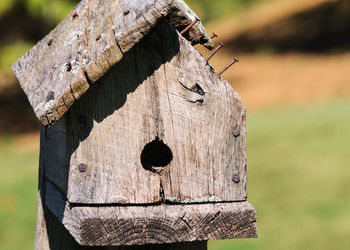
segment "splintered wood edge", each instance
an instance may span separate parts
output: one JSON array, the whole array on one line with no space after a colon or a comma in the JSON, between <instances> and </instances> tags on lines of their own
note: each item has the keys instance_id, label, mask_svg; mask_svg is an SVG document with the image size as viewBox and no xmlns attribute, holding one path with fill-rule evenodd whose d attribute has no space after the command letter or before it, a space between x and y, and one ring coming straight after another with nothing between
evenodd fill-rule
<instances>
[{"instance_id":1,"label":"splintered wood edge","mask_svg":"<svg viewBox=\"0 0 350 250\"><path fill-rule=\"evenodd\" d=\"M89 246L112 246L156 244L224 239L241 238L257 238L257 233L256 214L252 205L247 202L212 203L204 204L178 205L159 204L161 205L111 206L92 206L72 205L64 199L64 195L57 190L50 182L46 182L46 193L45 204L61 222L80 245Z\"/></svg>"},{"instance_id":2,"label":"splintered wood edge","mask_svg":"<svg viewBox=\"0 0 350 250\"><path fill-rule=\"evenodd\" d=\"M102 34L101 40L90 49L86 46L94 38L77 44L75 51L62 53L65 49L64 45L59 45L54 42L59 40L64 44L73 41L72 34L76 34L79 39L84 39L82 30L90 30L91 27L85 27L83 14L79 16L79 11L91 11L90 5L96 4L94 0L82 0L75 8L48 36L43 39L13 65L12 70L16 75L32 106L36 115L42 124L46 126L54 125L89 88L89 82L94 83L123 58L123 54L127 52L136 44L162 19L168 17L174 28L181 29L198 17L183 0L143 0L129 2L129 0L120 0L117 7L110 8L111 14L114 18L110 27L101 26L91 31L90 35L95 34ZM209 36L199 21L184 35L193 44L200 43L209 48L213 49L213 44ZM127 26L121 21L113 22L119 17L128 16L135 17L126 13L131 2L133 10L141 11L142 16L136 15L134 21L128 19ZM50 49L53 45L57 54L51 54ZM79 57L79 60L71 60L65 57ZM71 67L73 74L64 69ZM52 81L63 81L53 85ZM88 21L96 21L99 16ZM106 1L104 8L109 9ZM75 21L75 12L77 16Z\"/></svg>"}]
</instances>

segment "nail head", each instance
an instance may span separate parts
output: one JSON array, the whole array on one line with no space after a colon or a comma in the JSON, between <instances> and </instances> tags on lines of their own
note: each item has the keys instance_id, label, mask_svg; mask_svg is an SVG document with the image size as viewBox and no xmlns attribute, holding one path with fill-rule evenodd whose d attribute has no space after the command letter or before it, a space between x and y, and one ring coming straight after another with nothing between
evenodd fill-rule
<instances>
[{"instance_id":1,"label":"nail head","mask_svg":"<svg viewBox=\"0 0 350 250\"><path fill-rule=\"evenodd\" d=\"M234 174L232 178L232 181L237 184L238 183L240 182L240 176L238 174Z\"/></svg>"},{"instance_id":2,"label":"nail head","mask_svg":"<svg viewBox=\"0 0 350 250\"><path fill-rule=\"evenodd\" d=\"M223 69L216 75L219 76L220 76L228 69L233 65L238 62L240 61L235 57L234 56L234 60Z\"/></svg>"},{"instance_id":3,"label":"nail head","mask_svg":"<svg viewBox=\"0 0 350 250\"><path fill-rule=\"evenodd\" d=\"M72 67L71 63L69 62L66 64L66 68L68 72L71 71Z\"/></svg>"},{"instance_id":4,"label":"nail head","mask_svg":"<svg viewBox=\"0 0 350 250\"><path fill-rule=\"evenodd\" d=\"M73 12L72 15L73 20L74 19L79 17L79 16L77 12Z\"/></svg>"},{"instance_id":5,"label":"nail head","mask_svg":"<svg viewBox=\"0 0 350 250\"><path fill-rule=\"evenodd\" d=\"M48 47L49 45L50 47L53 41L52 37L51 40L50 38L47 42Z\"/></svg>"},{"instance_id":6,"label":"nail head","mask_svg":"<svg viewBox=\"0 0 350 250\"><path fill-rule=\"evenodd\" d=\"M79 167L78 166L80 172L86 172L87 168L87 165L85 164L80 164Z\"/></svg>"},{"instance_id":7,"label":"nail head","mask_svg":"<svg viewBox=\"0 0 350 250\"><path fill-rule=\"evenodd\" d=\"M233 132L234 137L239 137L241 133L240 129L238 128L236 128Z\"/></svg>"},{"instance_id":8,"label":"nail head","mask_svg":"<svg viewBox=\"0 0 350 250\"><path fill-rule=\"evenodd\" d=\"M46 102L48 102L52 100L54 100L54 92L52 91L50 91L47 96L46 98Z\"/></svg>"},{"instance_id":9,"label":"nail head","mask_svg":"<svg viewBox=\"0 0 350 250\"><path fill-rule=\"evenodd\" d=\"M224 45L221 41L219 44L209 56L206 60L207 63L221 48L225 46Z\"/></svg>"},{"instance_id":10,"label":"nail head","mask_svg":"<svg viewBox=\"0 0 350 250\"><path fill-rule=\"evenodd\" d=\"M218 37L218 35L216 33L212 32L211 40L212 39Z\"/></svg>"}]
</instances>

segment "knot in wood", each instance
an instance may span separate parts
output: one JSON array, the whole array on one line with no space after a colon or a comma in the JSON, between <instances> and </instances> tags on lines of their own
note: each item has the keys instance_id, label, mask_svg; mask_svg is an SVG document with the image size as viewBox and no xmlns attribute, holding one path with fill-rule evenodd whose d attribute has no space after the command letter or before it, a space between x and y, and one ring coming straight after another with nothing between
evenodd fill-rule
<instances>
[{"instance_id":1,"label":"knot in wood","mask_svg":"<svg viewBox=\"0 0 350 250\"><path fill-rule=\"evenodd\" d=\"M79 17L78 13L77 12L73 12L72 14L72 18L75 19Z\"/></svg>"}]
</instances>

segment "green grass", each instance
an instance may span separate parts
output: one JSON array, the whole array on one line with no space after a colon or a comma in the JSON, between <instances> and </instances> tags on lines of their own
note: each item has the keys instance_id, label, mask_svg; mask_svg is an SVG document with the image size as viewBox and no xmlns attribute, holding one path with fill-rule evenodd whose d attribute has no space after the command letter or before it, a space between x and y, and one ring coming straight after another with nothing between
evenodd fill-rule
<instances>
[{"instance_id":1,"label":"green grass","mask_svg":"<svg viewBox=\"0 0 350 250\"><path fill-rule=\"evenodd\" d=\"M329 249L350 249L350 166L350 130L350 100L342 100L315 106L280 108L272 109L255 112L248 112L248 200L256 207L258 218L259 239L209 241L209 250L221 250L230 249L244 250L267 249L271 250L306 249L324 250ZM11 137L1 137L0 142L0 241L2 250L17 249L33 249L35 226L38 152L18 153Z\"/></svg>"},{"instance_id":2,"label":"green grass","mask_svg":"<svg viewBox=\"0 0 350 250\"><path fill-rule=\"evenodd\" d=\"M0 245L2 250L20 250L33 249L34 245L35 232L35 228L37 181L38 151L34 152L19 153L13 142L13 138L9 136L0 138L0 215Z\"/></svg>"}]
</instances>

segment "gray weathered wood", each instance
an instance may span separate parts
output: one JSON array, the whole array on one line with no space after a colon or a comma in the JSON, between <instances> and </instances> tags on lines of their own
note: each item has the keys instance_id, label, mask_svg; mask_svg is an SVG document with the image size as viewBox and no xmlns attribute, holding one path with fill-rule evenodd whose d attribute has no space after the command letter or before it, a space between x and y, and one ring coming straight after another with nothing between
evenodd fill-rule
<instances>
[{"instance_id":1,"label":"gray weathered wood","mask_svg":"<svg viewBox=\"0 0 350 250\"><path fill-rule=\"evenodd\" d=\"M99 83L92 86L87 94L76 104L62 121L47 130L46 169L46 176L67 195L70 202L75 203L112 204L150 204L162 201L178 203L196 203L246 200L246 162L245 107L241 99L228 83L217 77L203 57L166 22L162 22L124 57L122 61L101 79ZM140 156L145 145L157 137L170 147L174 158L163 171L156 173L146 170L142 166ZM240 183L235 183L232 179L236 173L240 178ZM86 165L86 172L80 172L78 167L82 164ZM236 129L240 130L240 135L235 137Z\"/></svg>"},{"instance_id":2,"label":"gray weathered wood","mask_svg":"<svg viewBox=\"0 0 350 250\"><path fill-rule=\"evenodd\" d=\"M46 149L45 140L48 131L42 125L41 130L41 140L40 142L41 146L39 170L39 186L38 197L37 220L36 231L35 250L82 250L86 249L103 250L166 250L164 249L173 250L207 250L207 241L195 242L187 242L167 244L155 244L139 246L101 247L91 247L79 245L73 237L56 216L50 211L45 204L45 194L46 190L45 179L45 154L44 150ZM52 197L60 197L60 191L55 191L59 193L49 196L52 202Z\"/></svg>"},{"instance_id":3,"label":"gray weathered wood","mask_svg":"<svg viewBox=\"0 0 350 250\"><path fill-rule=\"evenodd\" d=\"M184 242L180 243L160 244L139 245L133 246L121 246L117 247L109 246L93 246L95 247L87 246L82 246L77 243L67 230L55 216L51 212L46 206L42 206L40 194L38 200L38 222L41 223L37 225L37 229L35 250L104 250L207 250L207 241L195 242Z\"/></svg>"},{"instance_id":4,"label":"gray weathered wood","mask_svg":"<svg viewBox=\"0 0 350 250\"><path fill-rule=\"evenodd\" d=\"M108 71L111 67L122 59L124 53L128 51L144 37L154 25L166 17L173 22L176 27L182 28L184 24L190 23L196 16L190 8L181 0L106 0L102 1L96 0L83 0L77 6L56 28L13 65L12 69L18 78L37 116L41 123L48 126L57 122L73 104L79 98L89 89L89 81L95 82ZM202 25L198 22L186 36L190 41L203 43L211 48L212 44Z\"/></svg>"},{"instance_id":5,"label":"gray weathered wood","mask_svg":"<svg viewBox=\"0 0 350 250\"><path fill-rule=\"evenodd\" d=\"M46 204L50 209L62 223L80 245L91 246L117 246L174 243L177 242L200 241L211 239L250 238L257 237L255 209L247 202L215 203L206 204L176 205L138 206L82 206L69 204L65 199L65 197L51 182L46 182Z\"/></svg>"}]
</instances>

